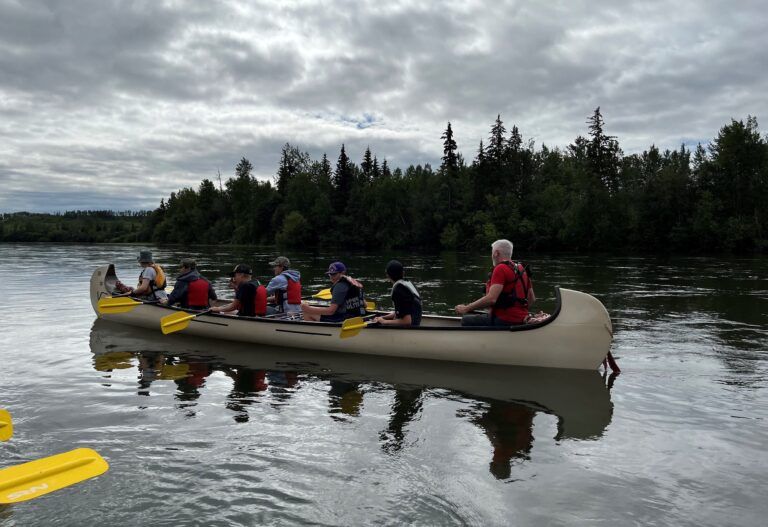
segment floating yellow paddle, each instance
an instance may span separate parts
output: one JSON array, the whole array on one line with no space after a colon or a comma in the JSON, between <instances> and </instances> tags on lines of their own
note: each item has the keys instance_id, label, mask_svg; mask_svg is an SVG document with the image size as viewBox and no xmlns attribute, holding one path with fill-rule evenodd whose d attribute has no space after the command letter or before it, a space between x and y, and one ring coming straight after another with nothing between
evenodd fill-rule
<instances>
[{"instance_id":1,"label":"floating yellow paddle","mask_svg":"<svg viewBox=\"0 0 768 527\"><path fill-rule=\"evenodd\" d=\"M99 299L97 306L99 314L115 314L128 312L132 310L143 303L127 297L104 297L104 298Z\"/></svg>"},{"instance_id":2,"label":"floating yellow paddle","mask_svg":"<svg viewBox=\"0 0 768 527\"><path fill-rule=\"evenodd\" d=\"M7 504L16 503L32 499L99 475L107 471L109 467L106 461L94 450L87 448L80 448L71 451L10 467L0 470L0 504Z\"/></svg>"},{"instance_id":3,"label":"floating yellow paddle","mask_svg":"<svg viewBox=\"0 0 768 527\"><path fill-rule=\"evenodd\" d=\"M313 298L323 300L332 300L332 294L330 289L324 289L311 296ZM375 311L377 308L375 302L370 301L366 300L366 311Z\"/></svg>"},{"instance_id":4,"label":"floating yellow paddle","mask_svg":"<svg viewBox=\"0 0 768 527\"><path fill-rule=\"evenodd\" d=\"M12 419L10 413L6 410L0 408L0 441L7 441L12 437L13 433L13 426Z\"/></svg>"},{"instance_id":5,"label":"floating yellow paddle","mask_svg":"<svg viewBox=\"0 0 768 527\"><path fill-rule=\"evenodd\" d=\"M176 313L162 317L160 321L161 330L163 334L167 334L183 330L187 328L191 320L200 315L211 312L207 310L199 313L191 314L184 311L180 311Z\"/></svg>"},{"instance_id":6,"label":"floating yellow paddle","mask_svg":"<svg viewBox=\"0 0 768 527\"><path fill-rule=\"evenodd\" d=\"M356 317L348 319L343 322L342 327L340 334L340 338L342 339L356 336L362 329L367 327L367 323L360 317Z\"/></svg>"}]
</instances>

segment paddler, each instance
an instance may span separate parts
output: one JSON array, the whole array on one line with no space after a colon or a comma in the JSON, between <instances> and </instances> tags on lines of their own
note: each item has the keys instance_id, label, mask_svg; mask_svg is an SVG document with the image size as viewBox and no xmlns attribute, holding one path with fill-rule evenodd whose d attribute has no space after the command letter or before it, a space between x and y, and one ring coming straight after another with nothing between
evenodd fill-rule
<instances>
[{"instance_id":1,"label":"paddler","mask_svg":"<svg viewBox=\"0 0 768 527\"><path fill-rule=\"evenodd\" d=\"M404 279L404 268L401 262L397 260L391 260L387 265L385 271L388 278L393 284L391 296L395 309L393 312L387 314L373 319L372 322L384 325L419 326L421 321L422 313L422 300L416 288L411 282Z\"/></svg>"},{"instance_id":2,"label":"paddler","mask_svg":"<svg viewBox=\"0 0 768 527\"><path fill-rule=\"evenodd\" d=\"M341 261L331 263L326 274L332 283L331 291L332 297L328 306L313 306L306 302L302 302L301 307L304 320L310 321L333 322L342 322L349 318L364 316L366 312L363 285L358 281L346 274L347 268Z\"/></svg>"},{"instance_id":3,"label":"paddler","mask_svg":"<svg viewBox=\"0 0 768 527\"><path fill-rule=\"evenodd\" d=\"M513 244L509 240L501 239L493 242L491 256L494 267L486 284L486 295L468 304L460 304L455 307L456 312L462 316L461 326L507 326L523 324L529 314L529 307L535 302L535 297L532 284L527 270L521 263L512 261ZM467 314L472 311L490 307L490 312L481 314Z\"/></svg>"}]
</instances>

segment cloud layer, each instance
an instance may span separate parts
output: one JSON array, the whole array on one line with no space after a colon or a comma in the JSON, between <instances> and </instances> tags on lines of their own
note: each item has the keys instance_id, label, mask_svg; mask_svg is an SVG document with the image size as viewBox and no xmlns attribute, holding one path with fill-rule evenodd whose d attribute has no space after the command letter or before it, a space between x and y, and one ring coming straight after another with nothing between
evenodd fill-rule
<instances>
[{"instance_id":1,"label":"cloud layer","mask_svg":"<svg viewBox=\"0 0 768 527\"><path fill-rule=\"evenodd\" d=\"M367 145L392 166L439 162L442 131L450 120L461 152L470 160L499 112L508 128L516 123L526 139L562 147L586 130L585 120L600 105L609 131L628 153L655 145L672 148L709 141L730 118L766 115L768 80L765 55L768 14L760 2L680 2L642 1L626 7L605 1L457 1L453 2L299 1L294 2L66 1L0 0L0 211L153 208L174 189L198 185L202 178L229 177L240 157L248 157L260 178L271 178L276 170L281 145L288 141L318 157L324 152L335 161L341 142L358 163Z\"/></svg>"}]
</instances>

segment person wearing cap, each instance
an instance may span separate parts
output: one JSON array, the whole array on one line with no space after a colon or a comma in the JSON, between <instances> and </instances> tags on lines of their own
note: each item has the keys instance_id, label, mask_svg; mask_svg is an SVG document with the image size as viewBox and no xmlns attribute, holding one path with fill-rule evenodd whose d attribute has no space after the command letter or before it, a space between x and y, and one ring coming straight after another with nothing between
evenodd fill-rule
<instances>
[{"instance_id":1,"label":"person wearing cap","mask_svg":"<svg viewBox=\"0 0 768 527\"><path fill-rule=\"evenodd\" d=\"M284 256L280 256L268 264L273 268L274 276L266 286L268 298L267 302L276 306L268 306L268 314L272 314L280 312L287 313L296 313L301 312L301 277L299 271L290 268L290 260Z\"/></svg>"},{"instance_id":2,"label":"person wearing cap","mask_svg":"<svg viewBox=\"0 0 768 527\"><path fill-rule=\"evenodd\" d=\"M385 272L388 277L393 284L391 295L395 310L387 315L374 318L371 322L383 325L419 326L421 321L422 313L422 300L415 286L409 281L404 280L404 268L401 262L397 260L392 260L387 264Z\"/></svg>"},{"instance_id":3,"label":"person wearing cap","mask_svg":"<svg viewBox=\"0 0 768 527\"><path fill-rule=\"evenodd\" d=\"M217 296L213 287L207 279L200 275L196 268L196 263L194 259L188 258L183 258L180 263L180 274L175 282L173 290L167 298L160 303L171 305L178 303L183 309L204 310L210 306L210 301L217 300Z\"/></svg>"},{"instance_id":4,"label":"person wearing cap","mask_svg":"<svg viewBox=\"0 0 768 527\"><path fill-rule=\"evenodd\" d=\"M252 271L249 265L243 264L238 264L230 274L231 282L235 289L235 299L229 304L222 306L218 306L211 308L212 312L217 313L234 314L235 311L238 316L262 316L266 314L266 289L256 280L252 280Z\"/></svg>"},{"instance_id":5,"label":"person wearing cap","mask_svg":"<svg viewBox=\"0 0 768 527\"><path fill-rule=\"evenodd\" d=\"M327 322L342 322L346 319L366 315L365 302L362 283L346 275L347 268L341 261L331 263L326 274L332 282L331 293L332 297L328 306L314 306L304 301L301 305L304 320Z\"/></svg>"},{"instance_id":6,"label":"person wearing cap","mask_svg":"<svg viewBox=\"0 0 768 527\"><path fill-rule=\"evenodd\" d=\"M166 285L164 276L158 277L162 272L160 266L155 264L153 259L152 252L148 250L141 250L137 260L142 269L139 276L137 288L128 287L118 282L117 287L123 292L130 293L131 296L150 301L161 301L165 299L167 295L164 289Z\"/></svg>"},{"instance_id":7,"label":"person wearing cap","mask_svg":"<svg viewBox=\"0 0 768 527\"><path fill-rule=\"evenodd\" d=\"M530 277L526 268L520 263L512 261L513 244L506 239L497 240L491 245L493 268L486 286L486 295L466 305L462 304L455 306L456 312L462 316L461 326L507 326L523 324L528 316L530 306L536 301ZM491 312L479 314L468 314L472 311L489 307Z\"/></svg>"}]
</instances>

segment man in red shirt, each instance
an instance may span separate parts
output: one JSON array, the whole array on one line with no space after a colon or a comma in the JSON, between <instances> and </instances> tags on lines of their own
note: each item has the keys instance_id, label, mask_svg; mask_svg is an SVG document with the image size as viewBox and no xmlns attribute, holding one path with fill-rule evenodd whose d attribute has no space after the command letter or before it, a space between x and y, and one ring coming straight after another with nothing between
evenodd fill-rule
<instances>
[{"instance_id":1,"label":"man in red shirt","mask_svg":"<svg viewBox=\"0 0 768 527\"><path fill-rule=\"evenodd\" d=\"M492 245L492 259L494 267L490 279L486 284L486 294L482 297L469 304L460 304L455 307L456 312L462 316L462 326L510 326L524 323L530 306L534 303L535 297L531 280L522 264L511 261L513 249L513 244L505 239L495 241ZM471 311L491 307L490 313L476 314L467 314Z\"/></svg>"}]
</instances>

